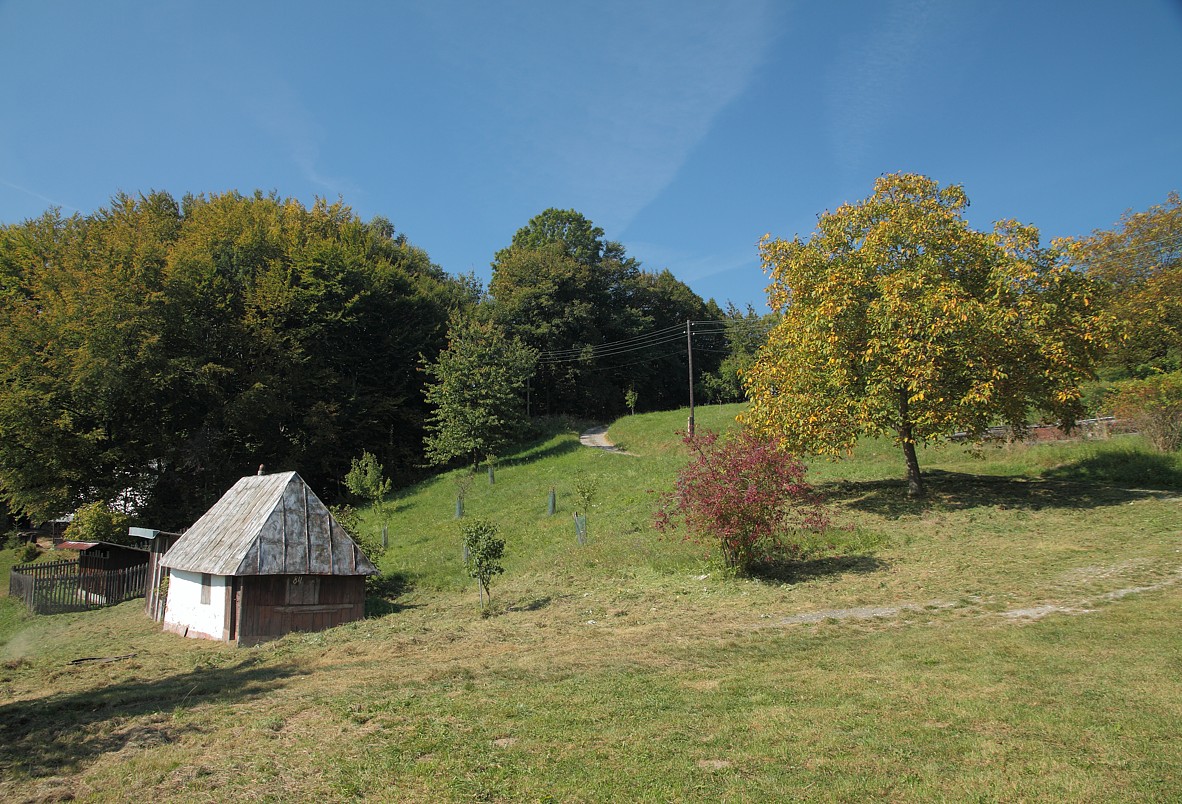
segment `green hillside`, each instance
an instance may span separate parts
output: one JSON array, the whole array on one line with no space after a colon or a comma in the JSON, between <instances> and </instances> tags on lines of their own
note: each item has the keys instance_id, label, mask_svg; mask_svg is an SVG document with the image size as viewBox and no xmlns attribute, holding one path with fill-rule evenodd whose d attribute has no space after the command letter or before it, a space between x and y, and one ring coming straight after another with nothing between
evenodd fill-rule
<instances>
[{"instance_id":1,"label":"green hillside","mask_svg":"<svg viewBox=\"0 0 1182 804\"><path fill-rule=\"evenodd\" d=\"M554 422L525 449L498 462L495 486L481 472L468 493L465 514L495 520L507 540L506 571L493 585L494 613L481 618L474 584L461 574L454 471L399 494L391 523L391 549L382 562L394 594L377 616L324 633L295 634L257 648L235 649L160 633L137 602L86 614L26 618L6 599L0 613L0 795L6 800L310 800L452 801L773 800L1064 801L1170 800L1182 782L1182 642L1175 636L1182 605L1182 468L1177 457L1150 454L1135 439L1039 446L936 447L920 452L931 488L926 503L906 499L900 458L890 444L866 441L849 460L816 463L811 474L829 498L837 528L774 579L730 579L695 545L656 536L650 525L654 492L667 489L684 455L674 431L685 426L685 411L624 417L608 433L629 455L580 447L577 426ZM570 515L579 478L598 483L587 545L577 545ZM698 427L729 427L737 407L699 409ZM558 492L558 514L545 513L550 486ZM134 657L69 665L76 658Z\"/></svg>"},{"instance_id":2,"label":"green hillside","mask_svg":"<svg viewBox=\"0 0 1182 804\"><path fill-rule=\"evenodd\" d=\"M541 583L548 586L571 574L598 576L634 569L668 572L684 570L701 557L678 540L657 540L651 528L654 492L667 490L685 456L675 431L686 428L685 411L631 416L614 423L609 436L619 447L635 454L621 454L580 446L580 423L557 420L544 423L545 432L524 450L495 463L495 483L490 485L484 466L474 476L464 504L465 516L495 520L507 542L506 578L499 583L511 589L516 582L525 588ZM455 518L456 482L471 471L459 468L397 494L390 526L390 550L381 568L406 577L414 586L435 590L457 590L465 581L461 565L460 527ZM582 479L592 482L597 489L589 516L589 540L578 550L573 521L576 484ZM705 408L697 415L698 426L719 430L732 427L740 405ZM548 516L548 494L553 486L557 501L556 515ZM381 525L371 511L362 524L377 533Z\"/></svg>"}]
</instances>

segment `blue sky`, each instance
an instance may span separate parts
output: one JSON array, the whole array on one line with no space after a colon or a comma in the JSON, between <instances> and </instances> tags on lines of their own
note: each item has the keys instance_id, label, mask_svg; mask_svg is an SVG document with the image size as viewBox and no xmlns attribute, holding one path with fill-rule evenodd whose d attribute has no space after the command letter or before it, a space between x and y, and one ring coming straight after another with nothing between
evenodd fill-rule
<instances>
[{"instance_id":1,"label":"blue sky","mask_svg":"<svg viewBox=\"0 0 1182 804\"><path fill-rule=\"evenodd\" d=\"M765 280L755 247L762 234L808 236L820 211L865 197L879 174L908 170L966 186L974 226L1010 217L1038 225L1047 239L1112 227L1125 210L1147 208L1182 186L1182 4L1174 0L787 2L297 2L73 2L0 0L0 70L6 85L0 109L0 223L37 216L53 205L87 213L107 204L114 192L273 191L305 201L340 197L365 219L382 214L447 271L488 277L490 259L530 217L548 207L577 208L651 269L667 268L702 295L763 308Z\"/></svg>"}]
</instances>

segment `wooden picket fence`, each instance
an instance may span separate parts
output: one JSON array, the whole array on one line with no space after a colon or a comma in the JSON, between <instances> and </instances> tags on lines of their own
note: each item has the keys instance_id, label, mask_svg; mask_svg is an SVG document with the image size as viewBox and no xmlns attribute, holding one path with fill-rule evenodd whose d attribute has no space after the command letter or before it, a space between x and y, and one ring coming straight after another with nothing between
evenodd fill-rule
<instances>
[{"instance_id":1,"label":"wooden picket fence","mask_svg":"<svg viewBox=\"0 0 1182 804\"><path fill-rule=\"evenodd\" d=\"M148 569L147 565L114 570L80 570L78 559L34 564L16 565L11 569L9 595L21 598L30 611L39 614L48 614L87 610L114 605L132 599L144 596Z\"/></svg>"}]
</instances>

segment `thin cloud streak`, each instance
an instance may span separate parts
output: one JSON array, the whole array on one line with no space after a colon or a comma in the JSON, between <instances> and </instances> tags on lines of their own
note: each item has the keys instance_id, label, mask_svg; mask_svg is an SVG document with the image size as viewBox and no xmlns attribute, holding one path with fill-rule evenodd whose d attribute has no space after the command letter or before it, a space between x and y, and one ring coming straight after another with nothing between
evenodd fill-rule
<instances>
[{"instance_id":1,"label":"thin cloud streak","mask_svg":"<svg viewBox=\"0 0 1182 804\"><path fill-rule=\"evenodd\" d=\"M0 184L28 195L56 207L76 212L81 211L76 207L56 200L32 190L0 178Z\"/></svg>"},{"instance_id":2,"label":"thin cloud streak","mask_svg":"<svg viewBox=\"0 0 1182 804\"><path fill-rule=\"evenodd\" d=\"M476 130L497 156L499 174L523 193L543 200L539 206L574 206L611 232L622 232L676 177L724 109L743 94L768 54L779 10L769 2L727 2L674 10L631 3L607 4L571 12L564 24L580 28L579 37L557 37L545 13L514 6L491 6L501 27L513 33L494 42L471 31L494 23L489 10L458 14L447 4L436 4L429 13L419 10L424 28L430 31L441 68L454 74L478 108L466 108L464 123ZM477 49L459 50L459 43L479 43Z\"/></svg>"},{"instance_id":3,"label":"thin cloud streak","mask_svg":"<svg viewBox=\"0 0 1182 804\"><path fill-rule=\"evenodd\" d=\"M602 106L612 112L594 120L586 131L566 131L577 156L568 165L591 209L604 210L598 217L615 232L626 229L638 214L673 182L695 148L710 131L718 115L747 89L772 39L766 9L741 4L708 18L695 16L672 20L650 13L647 19L635 20L635 35L619 44L610 57L617 81L603 88Z\"/></svg>"},{"instance_id":4,"label":"thin cloud streak","mask_svg":"<svg viewBox=\"0 0 1182 804\"><path fill-rule=\"evenodd\" d=\"M267 78L260 75L254 85L239 85L240 102L247 116L298 168L308 182L324 189L329 196L355 197L360 195L360 188L353 182L324 173L320 167L320 145L325 135L323 127L315 121L315 117L288 81L276 78Z\"/></svg>"},{"instance_id":5,"label":"thin cloud streak","mask_svg":"<svg viewBox=\"0 0 1182 804\"><path fill-rule=\"evenodd\" d=\"M754 243L747 249L718 253L690 252L666 248L656 243L628 241L628 253L642 262L646 270L657 271L667 267L673 268L680 280L690 283L702 283L706 280L727 275L742 275L747 278L763 275L757 248ZM728 298L718 298L719 303L725 303Z\"/></svg>"},{"instance_id":6,"label":"thin cloud streak","mask_svg":"<svg viewBox=\"0 0 1182 804\"><path fill-rule=\"evenodd\" d=\"M848 36L844 38L838 67L829 74L827 82L827 114L833 158L848 176L855 174L868 163L876 140L898 115L909 83L924 50L923 43L935 35L947 17L947 10L934 0L905 0L889 5L882 26L864 36Z\"/></svg>"}]
</instances>

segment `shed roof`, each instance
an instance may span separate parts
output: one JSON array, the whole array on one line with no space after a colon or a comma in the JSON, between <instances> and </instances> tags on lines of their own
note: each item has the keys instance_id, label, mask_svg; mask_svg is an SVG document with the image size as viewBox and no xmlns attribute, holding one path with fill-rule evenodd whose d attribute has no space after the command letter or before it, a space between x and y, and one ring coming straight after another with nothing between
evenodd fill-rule
<instances>
[{"instance_id":1,"label":"shed roof","mask_svg":"<svg viewBox=\"0 0 1182 804\"><path fill-rule=\"evenodd\" d=\"M63 541L54 546L58 549L63 549L72 550L80 552L86 552L94 548L104 548L108 550L113 549L117 551L124 552L142 553L146 555L148 551L135 547L100 541L96 542L68 541Z\"/></svg>"},{"instance_id":2,"label":"shed roof","mask_svg":"<svg viewBox=\"0 0 1182 804\"><path fill-rule=\"evenodd\" d=\"M151 541L153 541L161 536L168 538L175 538L182 534L154 529L133 526L129 528L129 535Z\"/></svg>"},{"instance_id":3,"label":"shed roof","mask_svg":"<svg viewBox=\"0 0 1182 804\"><path fill-rule=\"evenodd\" d=\"M98 545L98 542L64 541L55 546L59 549L63 549L79 551L87 550Z\"/></svg>"},{"instance_id":4,"label":"shed roof","mask_svg":"<svg viewBox=\"0 0 1182 804\"><path fill-rule=\"evenodd\" d=\"M224 575L371 575L379 572L296 472L243 477L216 503L163 555L162 565L176 570Z\"/></svg>"}]
</instances>

